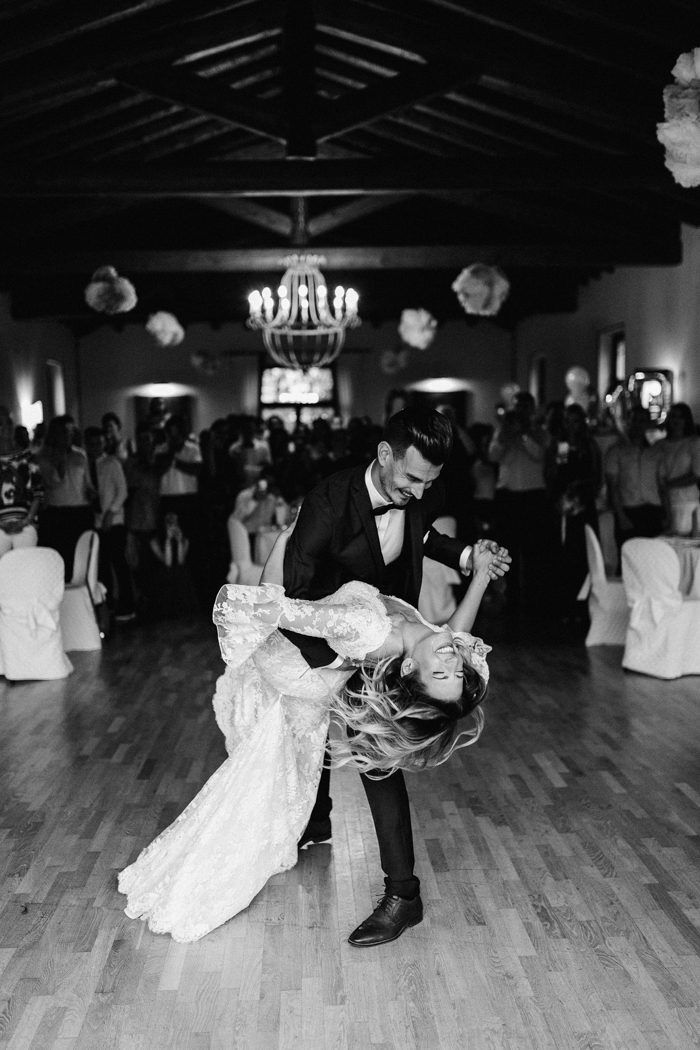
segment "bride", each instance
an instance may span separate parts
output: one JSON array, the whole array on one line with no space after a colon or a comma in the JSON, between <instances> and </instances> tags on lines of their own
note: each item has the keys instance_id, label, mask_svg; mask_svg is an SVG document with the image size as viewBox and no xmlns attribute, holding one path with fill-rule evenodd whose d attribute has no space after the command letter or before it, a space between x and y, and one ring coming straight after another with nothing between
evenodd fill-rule
<instances>
[{"instance_id":1,"label":"bride","mask_svg":"<svg viewBox=\"0 0 700 1050\"><path fill-rule=\"evenodd\" d=\"M444 763L457 748L476 742L483 726L482 702L488 681L487 646L469 633L498 554L481 542L473 548L473 574L466 595L446 626L431 625L410 605L355 580L316 602L288 599L280 585L284 550L291 528L282 533L266 565L260 586L225 585L218 594L213 613L226 670L217 682L213 703L216 719L226 741L228 757L183 812L118 876L119 891L127 896L126 915L147 921L151 930L185 943L197 940L247 907L271 876L296 865L299 841L314 803L331 719L344 728L330 743L333 766L349 763L376 778L398 769L417 770ZM342 668L311 668L279 628L324 638L343 660ZM460 732L458 721L469 714L473 724Z\"/></svg>"}]
</instances>

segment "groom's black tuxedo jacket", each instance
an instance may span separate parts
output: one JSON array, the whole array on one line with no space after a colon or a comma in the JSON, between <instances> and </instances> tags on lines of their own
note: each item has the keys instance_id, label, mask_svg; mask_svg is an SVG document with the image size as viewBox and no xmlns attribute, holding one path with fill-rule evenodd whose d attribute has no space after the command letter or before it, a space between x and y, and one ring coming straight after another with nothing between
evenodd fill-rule
<instances>
[{"instance_id":1,"label":"groom's black tuxedo jacket","mask_svg":"<svg viewBox=\"0 0 700 1050\"><path fill-rule=\"evenodd\" d=\"M457 569L464 543L436 532L431 524L441 511L444 495L439 479L425 492L422 500L411 500L405 509L404 541L400 559L387 567L383 561L376 524L365 482L366 467L360 466L332 475L320 483L304 498L297 523L287 546L284 564L284 583L287 596L317 600L332 593L342 584L352 580L360 580L417 605L422 579L422 560L424 555ZM334 660L335 654L322 639L310 638L284 631L312 667L325 666Z\"/></svg>"}]
</instances>

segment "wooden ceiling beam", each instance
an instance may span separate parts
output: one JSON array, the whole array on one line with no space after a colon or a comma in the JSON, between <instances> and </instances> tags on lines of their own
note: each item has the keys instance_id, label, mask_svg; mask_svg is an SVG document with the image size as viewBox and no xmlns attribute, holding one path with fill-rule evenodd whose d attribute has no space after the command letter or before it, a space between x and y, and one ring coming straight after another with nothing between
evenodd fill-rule
<instances>
[{"instance_id":1,"label":"wooden ceiling beam","mask_svg":"<svg viewBox=\"0 0 700 1050\"><path fill-rule=\"evenodd\" d=\"M8 61L47 48L53 48L67 40L73 43L81 36L102 29L113 31L118 22L167 6L168 0L131 0L127 2L111 2L109 10L96 4L91 0L73 0L70 4L53 8L46 17L37 17L36 13L28 12L6 24L0 37L0 63Z\"/></svg>"},{"instance_id":2,"label":"wooden ceiling beam","mask_svg":"<svg viewBox=\"0 0 700 1050\"><path fill-rule=\"evenodd\" d=\"M512 76L504 71L484 74L479 81L481 86L498 97L514 98L544 110L560 114L565 120L573 118L592 127L624 134L626 138L656 143L654 131L655 127L651 112L649 124L645 129L630 123L629 115L638 112L638 107L634 107L631 99L618 106L612 107L578 83L569 86L565 83L558 83L556 93L552 93L552 86L540 83L537 72L529 70L512 71Z\"/></svg>"},{"instance_id":3,"label":"wooden ceiling beam","mask_svg":"<svg viewBox=\"0 0 700 1050\"><path fill-rule=\"evenodd\" d=\"M278 33L283 10L280 0L270 0L261 6L240 0L210 4L204 13L190 0L171 0L163 8L126 20L122 25L86 34L77 41L69 40L48 49L31 63L18 59L0 64L0 75L3 81L3 107L16 105L23 100L29 101L39 95L64 90L75 83L100 82L135 65L160 64L165 65L229 39L233 42L255 34L261 38ZM37 77L37 64L40 60L42 77Z\"/></svg>"},{"instance_id":4,"label":"wooden ceiling beam","mask_svg":"<svg viewBox=\"0 0 700 1050\"><path fill-rule=\"evenodd\" d=\"M117 78L121 83L151 95L177 104L189 109L220 120L237 128L242 129L279 141L285 141L284 131L278 115L278 109L248 95L241 97L227 86L187 72L149 67L133 67L119 73Z\"/></svg>"},{"instance_id":5,"label":"wooden ceiling beam","mask_svg":"<svg viewBox=\"0 0 700 1050\"><path fill-rule=\"evenodd\" d=\"M62 167L0 166L0 197L160 197L340 195L430 192L469 189L546 189L554 184L609 189L642 187L669 195L675 193L671 178L661 163L634 157L594 158L587 162L578 159L559 161L512 157L505 164L502 158L434 158L410 156L398 164L392 160L269 161L263 164L252 160L202 165L151 165L97 168L88 166Z\"/></svg>"},{"instance_id":6,"label":"wooden ceiling beam","mask_svg":"<svg viewBox=\"0 0 700 1050\"><path fill-rule=\"evenodd\" d=\"M458 269L475 260L481 260L507 267L607 268L623 265L672 265L682 261L680 238L665 244L626 243L620 240L582 244L469 244L405 246L331 247L314 246L314 254L322 255L324 270L409 270ZM2 270L6 274L25 275L40 274L91 273L97 266L111 264L124 274L162 273L270 272L283 268L288 251L280 247L270 248L190 250L139 250L109 249L63 252L34 248L27 254L3 252Z\"/></svg>"},{"instance_id":7,"label":"wooden ceiling beam","mask_svg":"<svg viewBox=\"0 0 700 1050\"><path fill-rule=\"evenodd\" d=\"M392 32L392 23L400 22L403 31L414 36L413 48L421 34L426 35L426 46L431 46L436 35L458 50L465 48L464 58L475 51L487 56L486 64L490 66L494 51L519 56L522 64L531 65L539 62L574 63L590 70L591 75L597 76L599 72L631 78L633 82L654 84L656 80L655 68L659 58L658 51L643 40L631 40L623 31L617 41L609 31L606 36L569 17L523 17L518 3L513 0L461 0L430 4L428 17L422 19L413 7L409 14L404 0L381 0L381 11L369 0L346 0L339 6L332 0L319 0L319 21L339 25L352 20L357 31L364 26L383 39L385 27ZM332 11L334 7L342 8L335 16ZM418 45L418 54L425 51Z\"/></svg>"},{"instance_id":8,"label":"wooden ceiling beam","mask_svg":"<svg viewBox=\"0 0 700 1050\"><path fill-rule=\"evenodd\" d=\"M221 213L246 221L257 227L274 233L286 239L291 238L293 227L292 219L279 211L246 198L232 198L214 199L208 198L206 203Z\"/></svg>"},{"instance_id":9,"label":"wooden ceiling beam","mask_svg":"<svg viewBox=\"0 0 700 1050\"><path fill-rule=\"evenodd\" d=\"M639 106L640 78L651 93L658 87L648 69L636 65L631 54L617 55L615 62L597 64L593 55L589 61L584 55L569 54L533 40L514 36L476 23L444 8L431 5L431 19L423 20L408 12L402 0L402 12L389 9L389 0L383 0L381 10L359 0L343 0L342 5L333 0L317 0L317 19L320 28L331 33L334 29L387 43L437 62L450 61L515 80L522 71L536 84L551 92L553 84L572 84L575 95L582 91L585 98L593 83L603 110L610 107L610 98L614 97L619 108L624 106L625 84L631 104Z\"/></svg>"},{"instance_id":10,"label":"wooden ceiling beam","mask_svg":"<svg viewBox=\"0 0 700 1050\"><path fill-rule=\"evenodd\" d=\"M385 196L361 196L349 202L330 209L312 218L308 223L308 232L310 237L317 237L371 214L375 213L403 200L410 199L411 194L394 194Z\"/></svg>"},{"instance_id":11,"label":"wooden ceiling beam","mask_svg":"<svg viewBox=\"0 0 700 1050\"><path fill-rule=\"evenodd\" d=\"M466 64L444 61L439 64L424 67L418 66L412 71L392 78L373 88L350 93L336 102L328 103L320 110L316 130L317 138L321 141L338 136L433 95L441 94L479 75L477 70L472 70Z\"/></svg>"}]
</instances>

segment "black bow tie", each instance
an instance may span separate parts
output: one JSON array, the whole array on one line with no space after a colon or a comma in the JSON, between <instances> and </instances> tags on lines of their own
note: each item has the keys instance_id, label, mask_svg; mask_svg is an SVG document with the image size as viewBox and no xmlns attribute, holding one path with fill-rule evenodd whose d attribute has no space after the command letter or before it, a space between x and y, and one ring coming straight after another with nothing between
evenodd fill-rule
<instances>
[{"instance_id":1,"label":"black bow tie","mask_svg":"<svg viewBox=\"0 0 700 1050\"><path fill-rule=\"evenodd\" d=\"M394 503L388 503L390 504L385 504L373 509L372 513L375 517L380 516L386 513L391 510L396 509L404 509L402 508L397 508Z\"/></svg>"}]
</instances>

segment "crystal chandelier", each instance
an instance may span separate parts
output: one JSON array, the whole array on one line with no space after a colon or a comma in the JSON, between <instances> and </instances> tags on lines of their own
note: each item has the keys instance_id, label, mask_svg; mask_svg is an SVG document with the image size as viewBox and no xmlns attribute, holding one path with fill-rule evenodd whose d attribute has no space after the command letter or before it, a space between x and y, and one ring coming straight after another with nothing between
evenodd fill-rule
<instances>
[{"instance_id":1,"label":"crystal chandelier","mask_svg":"<svg viewBox=\"0 0 700 1050\"><path fill-rule=\"evenodd\" d=\"M291 255L283 261L287 267L277 291L277 303L269 286L249 294L250 315L247 323L250 328L262 330L264 344L275 362L285 367L300 369L329 364L338 357L344 344L346 329L358 326L361 322L358 316L358 293L352 288L336 287L332 304L329 302L326 282L318 266L326 260L322 256L308 255Z\"/></svg>"}]
</instances>

